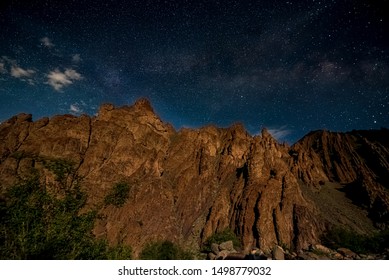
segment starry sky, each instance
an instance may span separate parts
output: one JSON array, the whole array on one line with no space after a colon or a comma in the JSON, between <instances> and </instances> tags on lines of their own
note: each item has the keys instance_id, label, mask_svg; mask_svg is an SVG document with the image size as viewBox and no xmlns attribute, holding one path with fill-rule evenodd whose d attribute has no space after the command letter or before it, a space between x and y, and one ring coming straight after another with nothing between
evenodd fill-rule
<instances>
[{"instance_id":1,"label":"starry sky","mask_svg":"<svg viewBox=\"0 0 389 280\"><path fill-rule=\"evenodd\" d=\"M278 140L293 143L311 130L324 129L336 131L348 131L354 129L371 129L389 126L389 13L384 7L389 1L313 0L266 1L142 0L95 0L39 1L1 0L0 9L0 122L20 112L32 113L34 120L55 114L94 115L102 103L107 102L119 105L131 104L141 97L150 99L158 115L177 129L184 127L199 127L209 124L225 127L240 121L251 134L256 134L265 126Z\"/></svg>"}]
</instances>

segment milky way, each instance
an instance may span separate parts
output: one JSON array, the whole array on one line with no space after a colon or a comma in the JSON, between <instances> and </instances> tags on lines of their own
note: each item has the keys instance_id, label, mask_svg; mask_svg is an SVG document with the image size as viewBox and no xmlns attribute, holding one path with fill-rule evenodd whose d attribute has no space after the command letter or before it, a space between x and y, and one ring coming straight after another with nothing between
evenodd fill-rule
<instances>
[{"instance_id":1,"label":"milky way","mask_svg":"<svg viewBox=\"0 0 389 280\"><path fill-rule=\"evenodd\" d=\"M299 1L115 1L10 1L0 3L0 122L20 112L32 113L34 119L63 113L95 115L101 103L108 102L117 105L131 104L140 97L148 97L162 119L173 124L177 129L184 127L199 127L211 123L220 126L228 126L235 122L242 122L251 134L258 133L262 127L267 127L278 140L292 143L311 130L324 129L340 131L389 127L389 61L388 18L384 8L385 1Z\"/></svg>"}]
</instances>

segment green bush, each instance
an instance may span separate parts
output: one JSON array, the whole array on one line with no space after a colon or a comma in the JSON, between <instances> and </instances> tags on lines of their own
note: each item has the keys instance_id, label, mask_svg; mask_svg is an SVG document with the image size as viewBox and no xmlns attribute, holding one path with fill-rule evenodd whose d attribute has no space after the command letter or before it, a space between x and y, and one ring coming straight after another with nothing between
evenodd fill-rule
<instances>
[{"instance_id":1,"label":"green bush","mask_svg":"<svg viewBox=\"0 0 389 280\"><path fill-rule=\"evenodd\" d=\"M227 228L222 231L214 234L208 238L203 247L204 252L205 251L211 251L211 243L215 243L219 244L228 241L232 241L235 248L237 248L241 247L241 242L232 230L228 228Z\"/></svg>"},{"instance_id":2,"label":"green bush","mask_svg":"<svg viewBox=\"0 0 389 280\"><path fill-rule=\"evenodd\" d=\"M49 170L53 172L56 177L56 180L61 183L65 183L64 180L69 176L74 174L74 165L71 161L64 159L41 159L45 167Z\"/></svg>"},{"instance_id":3,"label":"green bush","mask_svg":"<svg viewBox=\"0 0 389 280\"><path fill-rule=\"evenodd\" d=\"M117 244L119 245L111 246L112 247L107 246L106 248L107 248L103 259L116 260L122 260L131 259L132 257L132 248L129 246L122 244Z\"/></svg>"},{"instance_id":4,"label":"green bush","mask_svg":"<svg viewBox=\"0 0 389 280\"><path fill-rule=\"evenodd\" d=\"M113 205L117 207L120 207L124 205L129 196L130 187L128 184L124 182L120 182L120 183L115 184L113 188L111 189L107 195L104 200L105 205Z\"/></svg>"},{"instance_id":5,"label":"green bush","mask_svg":"<svg viewBox=\"0 0 389 280\"><path fill-rule=\"evenodd\" d=\"M54 193L48 190L47 186L41 182L37 172L28 179L17 184L7 190L0 202L0 259L126 259L131 258L131 248L121 245L110 248L105 240L97 240L92 232L97 215L96 211L91 210L85 211L84 207L87 199L86 194L82 192L78 184L73 184L61 193ZM66 169L63 174L67 175Z\"/></svg>"},{"instance_id":6,"label":"green bush","mask_svg":"<svg viewBox=\"0 0 389 280\"><path fill-rule=\"evenodd\" d=\"M339 227L335 227L327 232L322 236L322 243L327 246L333 249L344 247L349 249L357 253L379 253L383 251L389 247L389 231L384 231L371 235L361 235L349 230Z\"/></svg>"},{"instance_id":7,"label":"green bush","mask_svg":"<svg viewBox=\"0 0 389 280\"><path fill-rule=\"evenodd\" d=\"M143 249L140 255L140 259L147 260L189 260L194 258L192 253L183 249L177 245L169 241L159 241L147 244Z\"/></svg>"}]
</instances>

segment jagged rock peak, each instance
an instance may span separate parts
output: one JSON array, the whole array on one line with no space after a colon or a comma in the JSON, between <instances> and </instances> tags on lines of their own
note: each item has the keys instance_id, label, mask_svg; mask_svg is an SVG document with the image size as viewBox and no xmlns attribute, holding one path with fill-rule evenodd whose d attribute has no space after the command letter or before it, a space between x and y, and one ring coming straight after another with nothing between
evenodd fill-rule
<instances>
[{"instance_id":1,"label":"jagged rock peak","mask_svg":"<svg viewBox=\"0 0 389 280\"><path fill-rule=\"evenodd\" d=\"M146 116L150 117L153 119L160 119L156 115L151 105L149 100L145 98L138 99L133 105L127 105L116 107L112 104L108 103L101 105L97 115L98 115L98 119L103 120L108 120L112 118L117 119L122 119L126 116L131 116L135 117Z\"/></svg>"},{"instance_id":2,"label":"jagged rock peak","mask_svg":"<svg viewBox=\"0 0 389 280\"><path fill-rule=\"evenodd\" d=\"M239 122L233 124L227 129L237 135L248 135L248 133L243 124Z\"/></svg>"},{"instance_id":3,"label":"jagged rock peak","mask_svg":"<svg viewBox=\"0 0 389 280\"><path fill-rule=\"evenodd\" d=\"M272 137L270 133L269 133L267 128L263 128L261 131L261 135L263 137L261 138Z\"/></svg>"},{"instance_id":4,"label":"jagged rock peak","mask_svg":"<svg viewBox=\"0 0 389 280\"><path fill-rule=\"evenodd\" d=\"M261 131L261 138L266 141L275 142L279 144L278 142L268 130L267 128L263 128Z\"/></svg>"},{"instance_id":5,"label":"jagged rock peak","mask_svg":"<svg viewBox=\"0 0 389 280\"><path fill-rule=\"evenodd\" d=\"M109 103L105 103L101 105L99 111L99 115L103 114L107 112L112 111L116 109L124 109L131 110L144 111L148 111L152 113L154 113L154 110L149 100L145 98L140 98L132 105L127 105L119 107L115 107L113 104Z\"/></svg>"},{"instance_id":6,"label":"jagged rock peak","mask_svg":"<svg viewBox=\"0 0 389 280\"><path fill-rule=\"evenodd\" d=\"M146 98L140 98L134 103L133 107L139 110L143 110L150 111L153 113L154 113L154 111L150 101Z\"/></svg>"},{"instance_id":7,"label":"jagged rock peak","mask_svg":"<svg viewBox=\"0 0 389 280\"><path fill-rule=\"evenodd\" d=\"M32 116L31 114L21 113L17 115L10 118L6 123L19 123L27 121L27 122L31 122L32 120Z\"/></svg>"},{"instance_id":8,"label":"jagged rock peak","mask_svg":"<svg viewBox=\"0 0 389 280\"><path fill-rule=\"evenodd\" d=\"M115 109L114 105L110 103L105 103L101 105L98 112L98 116L104 115L106 113Z\"/></svg>"}]
</instances>

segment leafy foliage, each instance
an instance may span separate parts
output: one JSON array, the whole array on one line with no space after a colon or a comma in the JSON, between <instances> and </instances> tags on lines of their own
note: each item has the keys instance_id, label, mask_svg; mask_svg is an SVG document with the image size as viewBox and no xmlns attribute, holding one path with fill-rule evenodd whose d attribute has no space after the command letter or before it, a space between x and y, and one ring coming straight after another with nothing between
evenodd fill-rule
<instances>
[{"instance_id":1,"label":"leafy foliage","mask_svg":"<svg viewBox=\"0 0 389 280\"><path fill-rule=\"evenodd\" d=\"M0 259L7 259L126 259L131 258L131 248L120 244L110 248L105 240L97 240L92 231L98 213L93 210L86 211L84 208L87 198L85 193L81 191L79 184L75 183L56 193L40 181L39 175L36 171L31 177L8 189L0 202ZM61 174L66 177L73 170L66 165L54 164L55 169L60 175L57 179L64 178Z\"/></svg>"},{"instance_id":2,"label":"leafy foliage","mask_svg":"<svg viewBox=\"0 0 389 280\"><path fill-rule=\"evenodd\" d=\"M74 174L74 165L71 161L63 159L57 159L53 160L43 160L44 166L55 174L57 182L64 183L64 179L65 181L70 175Z\"/></svg>"},{"instance_id":3,"label":"leafy foliage","mask_svg":"<svg viewBox=\"0 0 389 280\"><path fill-rule=\"evenodd\" d=\"M104 200L105 204L108 205L113 205L117 207L120 207L124 205L129 196L130 186L127 184L129 183L121 182L114 185L114 186L107 195Z\"/></svg>"},{"instance_id":4,"label":"leafy foliage","mask_svg":"<svg viewBox=\"0 0 389 280\"><path fill-rule=\"evenodd\" d=\"M232 230L228 228L227 228L222 231L214 234L208 238L203 247L204 252L205 251L211 251L211 243L215 243L219 244L228 241L232 241L235 248L239 248L241 246L241 242Z\"/></svg>"},{"instance_id":5,"label":"leafy foliage","mask_svg":"<svg viewBox=\"0 0 389 280\"><path fill-rule=\"evenodd\" d=\"M140 255L140 259L147 260L189 260L194 258L192 253L183 249L177 245L169 241L159 241L147 244L143 249Z\"/></svg>"},{"instance_id":6,"label":"leafy foliage","mask_svg":"<svg viewBox=\"0 0 389 280\"><path fill-rule=\"evenodd\" d=\"M389 231L383 231L373 235L361 235L351 231L339 227L335 227L326 233L322 238L322 243L327 246L331 248L336 249L342 247L347 248L357 253L381 253L384 249L389 248Z\"/></svg>"}]
</instances>

